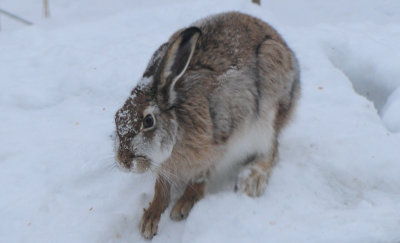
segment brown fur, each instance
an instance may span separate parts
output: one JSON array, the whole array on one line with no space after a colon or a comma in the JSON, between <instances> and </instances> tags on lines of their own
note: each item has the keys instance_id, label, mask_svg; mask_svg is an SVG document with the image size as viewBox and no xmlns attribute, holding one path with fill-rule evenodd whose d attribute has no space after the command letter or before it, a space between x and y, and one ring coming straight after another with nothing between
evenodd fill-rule
<instances>
[{"instance_id":1,"label":"brown fur","mask_svg":"<svg viewBox=\"0 0 400 243\"><path fill-rule=\"evenodd\" d=\"M232 12L209 17L195 23L190 27L178 31L155 52L142 78L152 81L147 85L139 85L116 115L119 143L117 160L127 170L149 168L158 174L153 201L143 215L140 229L144 238L152 238L157 231L157 227L161 214L168 205L170 185L182 181L188 182L185 192L175 205L171 213L171 218L175 220L186 218L194 204L204 196L208 175L198 182L197 177L211 172L223 162L240 163L251 157L238 177L237 189L251 196L259 196L264 192L272 170L278 158L278 136L282 128L288 123L300 94L299 69L296 57L282 38L271 26L256 18L236 12ZM153 128L143 129L142 121L149 111L156 123Z\"/></svg>"},{"instance_id":2,"label":"brown fur","mask_svg":"<svg viewBox=\"0 0 400 243\"><path fill-rule=\"evenodd\" d=\"M154 197L148 208L149 209L144 209L144 213L141 221L140 230L142 233L143 237L147 239L151 239L157 233L158 227L158 223L162 214L168 206L170 199L170 184L162 178L159 178L156 180Z\"/></svg>"},{"instance_id":3,"label":"brown fur","mask_svg":"<svg viewBox=\"0 0 400 243\"><path fill-rule=\"evenodd\" d=\"M179 200L176 203L170 214L171 219L178 221L185 219L188 215L194 204L202 198L204 197L206 187L206 183L204 180L203 182L197 183L190 182L187 186L183 194Z\"/></svg>"}]
</instances>

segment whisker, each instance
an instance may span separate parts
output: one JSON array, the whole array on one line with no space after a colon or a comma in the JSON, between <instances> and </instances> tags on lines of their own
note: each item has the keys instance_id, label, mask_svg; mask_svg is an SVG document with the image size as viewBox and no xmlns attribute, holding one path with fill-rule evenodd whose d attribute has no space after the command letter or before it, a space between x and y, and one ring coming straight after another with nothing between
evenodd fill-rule
<instances>
[{"instance_id":1,"label":"whisker","mask_svg":"<svg viewBox=\"0 0 400 243\"><path fill-rule=\"evenodd\" d=\"M174 174L168 171L163 169L158 166L156 166L156 172L162 176L165 180L173 186L176 187L178 186L177 181L177 176Z\"/></svg>"}]
</instances>

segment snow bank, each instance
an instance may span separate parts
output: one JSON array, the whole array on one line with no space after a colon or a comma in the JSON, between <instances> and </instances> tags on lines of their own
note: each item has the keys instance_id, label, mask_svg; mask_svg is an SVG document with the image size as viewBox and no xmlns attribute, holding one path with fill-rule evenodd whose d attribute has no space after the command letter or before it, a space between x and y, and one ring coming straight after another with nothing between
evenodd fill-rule
<instances>
[{"instance_id":1,"label":"snow bank","mask_svg":"<svg viewBox=\"0 0 400 243\"><path fill-rule=\"evenodd\" d=\"M45 20L36 15L40 10L34 2L4 0L1 7L32 18L38 24L27 28L2 20L3 30L0 34L0 148L0 242L141 242L138 226L143 209L152 198L154 178L151 174L139 175L121 173L114 166L113 142L110 136L114 130L114 114L139 79L152 53L173 31L209 14L234 9L253 14L275 25L297 54L301 64L303 94L295 119L282 135L280 142L280 161L273 173L268 189L262 197L254 199L233 192L234 178L217 175L212 180L205 198L196 205L186 221L177 223L170 220L167 211L161 220L155 242L396 242L400 241L400 156L398 152L400 145L400 90L399 53L400 41L398 1L346 1L324 2L311 0L270 2L265 0L260 8L246 0L228 1L130 1L62 1L52 2L52 19Z\"/></svg>"},{"instance_id":2,"label":"snow bank","mask_svg":"<svg viewBox=\"0 0 400 243\"><path fill-rule=\"evenodd\" d=\"M393 132L400 132L400 85L388 98L386 103L382 110L382 118L387 128Z\"/></svg>"}]
</instances>

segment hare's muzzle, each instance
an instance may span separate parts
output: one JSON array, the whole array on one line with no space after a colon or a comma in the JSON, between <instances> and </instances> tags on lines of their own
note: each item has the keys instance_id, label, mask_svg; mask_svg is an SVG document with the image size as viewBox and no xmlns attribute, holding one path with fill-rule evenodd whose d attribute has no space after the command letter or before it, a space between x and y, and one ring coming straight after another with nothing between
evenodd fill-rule
<instances>
[{"instance_id":1,"label":"hare's muzzle","mask_svg":"<svg viewBox=\"0 0 400 243\"><path fill-rule=\"evenodd\" d=\"M150 166L150 160L144 156L137 156L128 150L126 151L120 149L117 153L116 160L118 167L122 170L126 172L130 172L141 173L145 172Z\"/></svg>"}]
</instances>

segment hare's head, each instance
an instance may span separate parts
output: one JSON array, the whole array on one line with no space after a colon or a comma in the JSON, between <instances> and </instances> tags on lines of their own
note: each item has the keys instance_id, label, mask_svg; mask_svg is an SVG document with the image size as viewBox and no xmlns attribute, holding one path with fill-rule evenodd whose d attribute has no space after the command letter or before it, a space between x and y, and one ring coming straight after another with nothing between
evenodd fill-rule
<instances>
[{"instance_id":1,"label":"hare's head","mask_svg":"<svg viewBox=\"0 0 400 243\"><path fill-rule=\"evenodd\" d=\"M122 108L118 110L115 116L115 120L117 133L116 140L116 158L118 166L127 171L139 172L140 173L149 169L155 169L170 157L177 139L178 127L174 106L178 99L177 95L174 90L175 84L184 74L188 66L201 31L198 28L192 27L183 31L173 40L161 46L154 54L144 74L142 79L132 92L130 96L126 101Z\"/></svg>"}]
</instances>

